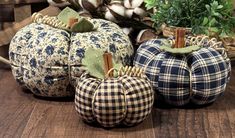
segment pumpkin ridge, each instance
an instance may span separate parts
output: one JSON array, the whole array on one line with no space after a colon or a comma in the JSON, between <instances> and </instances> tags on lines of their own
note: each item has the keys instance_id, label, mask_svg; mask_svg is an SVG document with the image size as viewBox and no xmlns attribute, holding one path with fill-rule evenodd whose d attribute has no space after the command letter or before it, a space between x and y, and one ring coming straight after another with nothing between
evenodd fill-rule
<instances>
[{"instance_id":1,"label":"pumpkin ridge","mask_svg":"<svg viewBox=\"0 0 235 138\"><path fill-rule=\"evenodd\" d=\"M166 53L166 55L164 59L163 58L163 62L159 72L158 87L158 93L161 95L163 95L167 103L174 103L178 100L173 98L175 97L170 96L172 93L174 96L174 93L179 92L182 97L180 97L182 101L181 103L177 103L177 104L182 105L188 103L190 99L190 86L185 83L190 82L189 77L189 69L186 65L186 58L185 56L181 56L178 58L174 57L176 56L171 56L171 54ZM180 61L184 62L185 63L180 63Z\"/></svg>"},{"instance_id":2,"label":"pumpkin ridge","mask_svg":"<svg viewBox=\"0 0 235 138\"><path fill-rule=\"evenodd\" d=\"M75 103L80 103L80 106L77 106L77 104L75 104L76 109L81 117L86 120L86 121L91 122L95 121L95 117L93 113L92 104L92 98L88 97L85 96L88 96L84 93L87 92L89 90L89 94L91 97L94 96L95 92L94 90L94 86L96 86L95 90L98 89L99 85L99 81L98 83L97 80L92 78L84 79L88 76L83 76L84 78L80 80L79 81L77 88L76 86L76 91L77 91L80 90L80 93L78 93L76 92L75 97ZM92 86L88 89L81 86L86 85L89 84L88 86ZM85 104L85 102L82 98L82 97L86 97L87 101L86 100L87 104Z\"/></svg>"},{"instance_id":3,"label":"pumpkin ridge","mask_svg":"<svg viewBox=\"0 0 235 138\"><path fill-rule=\"evenodd\" d=\"M145 109L149 111L144 113L143 116L139 117L140 118L134 121L136 122L133 122L131 115L139 111L136 109L137 105L133 99L137 99L138 102L140 100L142 101L147 99L149 95L151 95L153 96L153 93L151 93L152 89L148 86L151 86L145 78L133 77L126 75L123 76L119 78L122 82L123 88L125 89L126 95L126 115L123 121L124 124L128 125L129 124L133 124L131 125L137 124L141 122L145 119L150 112L151 111L151 105L153 104L153 100L151 102L147 100L147 101L151 103L147 103L143 102L143 105L148 106L146 105L150 106L145 108L150 108L150 109ZM139 86L144 86L140 88ZM138 98L142 97L139 100ZM142 102L138 103L141 104ZM148 89L148 90L145 89L149 88ZM145 90L145 91L143 90L144 88ZM146 97L145 98L145 99L142 98ZM146 95L147 97L144 96ZM154 99L153 97L151 98Z\"/></svg>"},{"instance_id":4,"label":"pumpkin ridge","mask_svg":"<svg viewBox=\"0 0 235 138\"><path fill-rule=\"evenodd\" d=\"M94 112L93 114L99 123L103 125L103 126L110 127L120 123L121 122L123 117L120 118L120 115L119 113L115 113L111 108L111 106L107 105L110 101L111 100L115 100L112 102L117 103L116 99L108 99L104 99L102 98L108 98L109 96L119 96L116 94L121 92L119 91L111 92L106 91L108 90L108 88L115 87L115 86L117 87L115 88L120 87L121 84L120 84L118 79L116 79L112 78L112 79L101 80L100 82L99 89L96 90L97 95L96 96L94 100L94 106L98 106L96 107L94 107ZM108 124L107 122L103 122L104 119L110 119L105 117L108 115L110 115L111 116L115 114L119 118L115 118L115 122L111 123L113 124ZM124 110L123 105L120 105L119 110ZM114 83L112 85L108 85L108 83L112 83L110 82ZM112 112L107 112L107 111L111 111ZM120 90L120 88L117 89ZM105 91L102 90L107 90ZM108 97L105 96L107 95ZM118 86L116 86L117 84ZM99 99L100 97L101 99ZM120 97L119 98L120 100Z\"/></svg>"}]
</instances>

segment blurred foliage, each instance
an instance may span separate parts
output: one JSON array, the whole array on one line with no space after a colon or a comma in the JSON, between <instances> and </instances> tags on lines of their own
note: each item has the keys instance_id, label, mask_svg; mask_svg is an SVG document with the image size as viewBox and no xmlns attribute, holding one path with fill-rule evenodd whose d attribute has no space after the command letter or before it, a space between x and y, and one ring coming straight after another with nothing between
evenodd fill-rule
<instances>
[{"instance_id":1,"label":"blurred foliage","mask_svg":"<svg viewBox=\"0 0 235 138\"><path fill-rule=\"evenodd\" d=\"M205 34L211 36L229 36L234 35L233 31L235 27L235 18L233 15L233 7L232 0L226 0L228 1L222 0L145 0L145 6L149 9L155 9L156 13L152 14L152 19L154 22L154 27L159 30L163 24L170 26L185 27L192 28L192 32L196 34Z\"/></svg>"}]
</instances>

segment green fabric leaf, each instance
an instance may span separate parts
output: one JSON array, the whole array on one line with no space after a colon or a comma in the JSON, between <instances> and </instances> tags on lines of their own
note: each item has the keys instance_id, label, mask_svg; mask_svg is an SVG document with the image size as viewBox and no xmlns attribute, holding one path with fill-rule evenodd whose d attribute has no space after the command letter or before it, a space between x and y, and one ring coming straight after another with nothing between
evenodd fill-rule
<instances>
[{"instance_id":1,"label":"green fabric leaf","mask_svg":"<svg viewBox=\"0 0 235 138\"><path fill-rule=\"evenodd\" d=\"M69 23L69 19L72 18L78 18L79 20L80 17L78 13L72 9L68 7L65 8L65 9L60 12L58 16L57 16L59 20L63 22L64 24L68 24Z\"/></svg>"},{"instance_id":2,"label":"green fabric leaf","mask_svg":"<svg viewBox=\"0 0 235 138\"><path fill-rule=\"evenodd\" d=\"M101 79L104 79L106 74L104 74L104 65L103 54L106 53L102 50L101 49L87 48L85 53L85 57L82 60L82 65L84 65L86 70L88 71L91 76ZM118 70L123 66L121 63L115 62L113 59L113 67ZM114 74L114 77L117 77L117 74Z\"/></svg>"},{"instance_id":3,"label":"green fabric leaf","mask_svg":"<svg viewBox=\"0 0 235 138\"><path fill-rule=\"evenodd\" d=\"M196 45L195 46L191 46L182 48L173 48L170 46L161 46L160 48L161 50L175 54L187 54L192 52L195 51L199 50L201 47Z\"/></svg>"},{"instance_id":4,"label":"green fabric leaf","mask_svg":"<svg viewBox=\"0 0 235 138\"><path fill-rule=\"evenodd\" d=\"M94 30L94 26L91 22L84 18L81 18L80 20L71 27L71 31L74 32L89 32Z\"/></svg>"}]
</instances>

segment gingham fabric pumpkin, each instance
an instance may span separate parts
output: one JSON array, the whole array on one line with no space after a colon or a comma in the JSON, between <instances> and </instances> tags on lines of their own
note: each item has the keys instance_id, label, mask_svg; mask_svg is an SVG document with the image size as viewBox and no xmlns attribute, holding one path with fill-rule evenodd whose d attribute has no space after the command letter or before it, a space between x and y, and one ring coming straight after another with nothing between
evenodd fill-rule
<instances>
[{"instance_id":1,"label":"gingham fabric pumpkin","mask_svg":"<svg viewBox=\"0 0 235 138\"><path fill-rule=\"evenodd\" d=\"M138 48L137 53L134 60L134 66L146 68L146 74L154 88L159 97L163 97L166 102L173 105L180 106L184 105L190 102L190 101L195 104L201 105L210 103L216 100L218 96L222 95L225 90L227 82L228 82L231 68L229 59L225 57L226 53L221 53L213 48L217 42L217 49L224 49L222 44L214 40L210 40L206 37L201 38L201 37L196 38L188 37L186 41L187 46L193 45L190 43L193 39L193 44L201 46L202 48L196 51L187 54L181 55L176 55L162 50L161 47L165 45L169 45L170 41L165 39L157 39L148 41L144 43Z\"/></svg>"},{"instance_id":2,"label":"gingham fabric pumpkin","mask_svg":"<svg viewBox=\"0 0 235 138\"><path fill-rule=\"evenodd\" d=\"M125 65L129 65L131 63L131 59L133 52L133 48L129 39L116 24L100 19L88 19L98 28L94 31L80 33L70 32L41 23L33 23L19 30L12 40L10 45L9 54L12 67L12 71L15 78L19 83L32 91L36 95L48 97L61 97L74 95L74 91L70 89L74 83L76 78L79 78L83 71L81 67L81 60L84 56L86 49L90 47L110 52Z\"/></svg>"},{"instance_id":3,"label":"gingham fabric pumpkin","mask_svg":"<svg viewBox=\"0 0 235 138\"><path fill-rule=\"evenodd\" d=\"M123 124L129 126L137 124L143 121L150 113L153 105L154 99L154 93L152 87L150 83L146 77L138 77L127 75L122 75L117 78L99 79L91 77L87 74L86 74L78 80L78 84L76 88L75 101L75 107L77 111L81 118L87 122L96 122L96 121L105 127L113 127L117 125Z\"/></svg>"}]
</instances>

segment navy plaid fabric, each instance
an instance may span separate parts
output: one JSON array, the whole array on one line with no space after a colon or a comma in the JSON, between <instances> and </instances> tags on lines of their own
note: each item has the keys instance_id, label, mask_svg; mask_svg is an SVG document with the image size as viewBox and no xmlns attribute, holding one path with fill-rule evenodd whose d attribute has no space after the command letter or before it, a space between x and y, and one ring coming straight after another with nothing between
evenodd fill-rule
<instances>
[{"instance_id":1,"label":"navy plaid fabric","mask_svg":"<svg viewBox=\"0 0 235 138\"><path fill-rule=\"evenodd\" d=\"M228 77L230 69L230 65L227 65L224 59L217 51L212 48L203 48L197 52L193 52L193 53L189 55L188 60L191 61L192 75L192 83L193 95L192 100L194 103L201 104L205 104L213 102L218 96L224 92L226 87L226 83L228 82Z\"/></svg>"},{"instance_id":2,"label":"navy plaid fabric","mask_svg":"<svg viewBox=\"0 0 235 138\"><path fill-rule=\"evenodd\" d=\"M90 122L96 121L100 123L103 127L112 127L119 124L124 124L128 126L134 125L141 122L150 114L152 107L154 99L152 88L150 82L145 78L139 78L127 76L125 75L117 79L113 79L99 80L93 78L89 78L89 76L83 77L79 80L78 85L76 89L75 102L75 107L79 114L85 121Z\"/></svg>"},{"instance_id":3,"label":"navy plaid fabric","mask_svg":"<svg viewBox=\"0 0 235 138\"><path fill-rule=\"evenodd\" d=\"M193 52L187 55L179 55L177 56L170 53L162 51L158 48L168 42L167 40L160 39L156 40L152 40L142 44L137 51L137 54L134 60L134 66L146 68L146 75L150 80L157 94L163 96L166 102L178 106L184 105L191 101L196 104L206 104L215 101L218 96L222 94L225 90L226 84L228 81L230 69L230 64L229 60L223 58L217 51L212 48L202 48L198 51ZM190 90L190 81L192 86Z\"/></svg>"}]
</instances>

